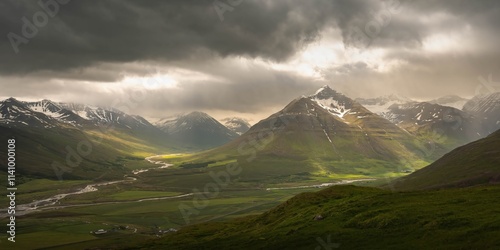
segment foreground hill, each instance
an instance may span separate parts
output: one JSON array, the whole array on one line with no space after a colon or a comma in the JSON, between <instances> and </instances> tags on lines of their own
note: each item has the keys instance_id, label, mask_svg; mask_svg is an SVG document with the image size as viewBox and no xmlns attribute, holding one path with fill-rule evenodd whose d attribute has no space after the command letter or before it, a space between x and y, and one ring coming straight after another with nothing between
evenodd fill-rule
<instances>
[{"instance_id":1,"label":"foreground hill","mask_svg":"<svg viewBox=\"0 0 500 250\"><path fill-rule=\"evenodd\" d=\"M199 224L183 228L176 233L171 233L162 238L135 247L145 249L232 249L236 246L240 249L412 249L500 249L500 220L498 216L500 201L500 186L495 186L430 192L396 193L373 188L349 186L335 186L318 192L300 194L264 214L236 219L227 222Z\"/></svg>"},{"instance_id":2,"label":"foreground hill","mask_svg":"<svg viewBox=\"0 0 500 250\"><path fill-rule=\"evenodd\" d=\"M430 165L396 181L392 185L393 188L400 190L431 189L455 187L461 187L495 183L500 183L500 130L484 138L458 148L452 151Z\"/></svg>"}]
</instances>

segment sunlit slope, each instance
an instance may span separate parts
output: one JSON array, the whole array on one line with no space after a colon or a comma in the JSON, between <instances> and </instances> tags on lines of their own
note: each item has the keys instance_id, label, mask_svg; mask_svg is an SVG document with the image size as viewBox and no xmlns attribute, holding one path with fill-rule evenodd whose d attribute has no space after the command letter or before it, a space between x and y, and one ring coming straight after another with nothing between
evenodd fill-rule
<instances>
[{"instance_id":1,"label":"sunlit slope","mask_svg":"<svg viewBox=\"0 0 500 250\"><path fill-rule=\"evenodd\" d=\"M1 133L0 138L5 141L14 137L16 141L16 154L17 173L24 178L73 179L92 179L99 178L106 179L123 178L123 175L129 172L126 166L127 161L144 161L144 157L162 152L171 152L175 149L154 143L135 133L127 130L117 129L102 131L98 129L88 129L84 131L72 127L40 128L9 128L0 126ZM2 158L0 165L6 166L6 158ZM5 147L0 152L6 154Z\"/></svg>"},{"instance_id":2,"label":"sunlit slope","mask_svg":"<svg viewBox=\"0 0 500 250\"><path fill-rule=\"evenodd\" d=\"M261 121L255 125L247 132L232 142L212 150L182 158L172 160L180 166L192 163L208 163L198 165L202 167L217 161L237 160L244 169L241 178L254 179L308 173L317 176L323 176L345 178L353 178L371 176L375 177L400 175L404 172L422 167L432 160L427 153L430 149L426 148L425 144L387 120L367 110L360 104L329 88L325 87L315 95L294 100L282 110Z\"/></svg>"}]
</instances>

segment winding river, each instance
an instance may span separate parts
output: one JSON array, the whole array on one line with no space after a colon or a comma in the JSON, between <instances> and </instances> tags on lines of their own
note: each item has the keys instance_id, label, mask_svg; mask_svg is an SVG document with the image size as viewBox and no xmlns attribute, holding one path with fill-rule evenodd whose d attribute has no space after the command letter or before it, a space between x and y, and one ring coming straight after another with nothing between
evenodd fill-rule
<instances>
[{"instance_id":1,"label":"winding river","mask_svg":"<svg viewBox=\"0 0 500 250\"><path fill-rule=\"evenodd\" d=\"M16 208L16 216L25 215L36 211L58 209L73 207L93 206L97 205L110 204L128 203L150 201L170 199L180 198L194 195L194 193L190 193L174 196L170 196L151 198L146 198L137 200L121 201L114 201L82 204L66 205L58 205L61 199L71 195L78 195L86 193L98 191L97 187L126 182L132 182L138 180L133 177L126 177L124 180L112 181L90 184L77 191L73 192L58 194L45 199L37 200L27 204L17 205ZM321 188L335 185L339 185L362 181L372 181L375 179L360 179L356 180L345 180L333 183L325 183L317 185L271 188L267 188L266 191L287 189L316 188ZM165 162L152 160L154 158L159 157L159 154L145 158L145 160L153 164L162 166L155 168L133 170L132 173L136 175L142 173L146 172L152 169L164 169L174 165ZM0 218L11 216L6 213L9 209L5 208L0 210Z\"/></svg>"},{"instance_id":2,"label":"winding river","mask_svg":"<svg viewBox=\"0 0 500 250\"><path fill-rule=\"evenodd\" d=\"M119 183L136 181L137 179L133 177L126 177L124 180L112 181L90 184L77 191L73 192L58 194L45 199L35 200L30 203L20 205L16 205L16 216L24 215L36 211L52 209L57 209L70 207L85 206L104 204L112 204L123 203L138 202L168 199L179 198L193 195L192 193L175 196L153 198L149 198L131 201L119 201L109 202L95 203L72 205L57 205L61 199L71 195L78 195L86 193L98 191L97 187L115 184ZM138 174L149 171L151 169L162 169L167 168L173 165L165 162L152 160L152 159L160 156L155 154L154 156L146 157L145 160L153 164L162 165L162 166L156 168L133 170L132 173L137 175ZM0 218L4 218L10 216L7 212L9 208L0 209Z\"/></svg>"}]
</instances>

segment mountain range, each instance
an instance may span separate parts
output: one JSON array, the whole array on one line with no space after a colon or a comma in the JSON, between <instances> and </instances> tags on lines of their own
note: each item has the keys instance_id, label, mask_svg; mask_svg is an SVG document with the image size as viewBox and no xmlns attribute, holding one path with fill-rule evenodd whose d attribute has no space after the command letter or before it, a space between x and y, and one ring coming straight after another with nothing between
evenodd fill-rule
<instances>
[{"instance_id":1,"label":"mountain range","mask_svg":"<svg viewBox=\"0 0 500 250\"><path fill-rule=\"evenodd\" d=\"M466 103L463 108L464 111L477 117L485 133L492 133L500 128L500 92L484 95L480 95L473 98Z\"/></svg>"},{"instance_id":2,"label":"mountain range","mask_svg":"<svg viewBox=\"0 0 500 250\"><path fill-rule=\"evenodd\" d=\"M220 147L189 157L185 162L223 161L236 160L247 170L243 172L241 178L251 180L258 179L271 182L277 178L305 179L327 177L400 175L404 172L420 168L427 164L434 156L426 155L426 141L420 141L415 136L382 117L370 111L354 100L334 90L328 86L324 86L313 95L300 97L292 101L280 111L259 122L250 128L250 130L234 140Z\"/></svg>"},{"instance_id":3,"label":"mountain range","mask_svg":"<svg viewBox=\"0 0 500 250\"><path fill-rule=\"evenodd\" d=\"M105 178L118 178L129 171L126 167L126 159L140 161L149 155L168 152L193 151L222 145L239 135L204 113L194 112L174 121L167 134L165 126L155 126L141 116L127 114L114 108L98 107L81 104L69 103L62 103L45 100L34 102L23 102L11 97L0 102L0 127L2 139L18 138L23 150L24 157L19 159L19 164L26 166L19 171L23 174L29 176L49 178L60 178L54 172L64 172L64 178L75 179L84 179L100 177ZM77 150L86 147L93 153L78 154ZM6 165L2 158L1 165Z\"/></svg>"},{"instance_id":4,"label":"mountain range","mask_svg":"<svg viewBox=\"0 0 500 250\"><path fill-rule=\"evenodd\" d=\"M427 138L434 143L440 143L445 145L446 150L450 150L456 147L486 136L500 128L500 93L493 93L486 95L479 95L469 100L455 95L450 95L425 102L418 102L405 97L395 95L391 95L375 98L365 99L361 98L355 99L371 111L389 120L400 127L424 139Z\"/></svg>"},{"instance_id":5,"label":"mountain range","mask_svg":"<svg viewBox=\"0 0 500 250\"><path fill-rule=\"evenodd\" d=\"M118 162L119 157L167 152L192 151L210 149L209 151L191 156L187 161L198 162L226 159L237 160L251 166L252 170L247 173L249 179L266 177L271 171L273 176L295 176L300 179L309 179L313 176L364 176L397 175L421 168L456 147L486 136L500 127L498 93L473 98L466 103L463 110L426 102L414 102L407 98L392 95L378 98L354 100L334 90L328 86L324 86L313 95L298 97L281 110L249 128L248 122L239 118L223 119L223 124L203 112L194 112L160 120L152 124L141 116L129 115L116 109L69 103L60 103L44 100L37 102L24 102L11 98L0 102L0 125L5 132L3 137L31 134L27 141L39 138L54 137L50 146L40 141L31 143L30 154L45 159L45 165L51 159L58 159L64 163L68 141L76 144L84 138L105 143L96 143L96 147L105 147L101 155L95 153L82 161L94 166L100 158L125 170ZM454 97L448 97L441 100L464 100ZM34 172L43 172L47 176L47 169L41 168ZM247 156L252 159L252 163L242 160ZM30 164L37 162L34 156ZM286 168L275 167L286 164Z\"/></svg>"},{"instance_id":6,"label":"mountain range","mask_svg":"<svg viewBox=\"0 0 500 250\"><path fill-rule=\"evenodd\" d=\"M483 137L488 134L476 123L477 119L471 115L465 112L455 108L441 105L424 102L409 102L404 104L394 104L389 107L389 111L384 114L387 119L402 128L416 135L436 141L449 146L448 148L451 149L459 145L473 141Z\"/></svg>"},{"instance_id":7,"label":"mountain range","mask_svg":"<svg viewBox=\"0 0 500 250\"><path fill-rule=\"evenodd\" d=\"M131 170L149 163L143 159L153 154L185 152L194 144L212 149L191 154L175 154L166 156L174 165L167 170L153 170L137 176L129 191L124 191L128 184L123 183L99 192L108 196L113 192L135 194L142 192L151 193L147 188L185 190L180 184L190 188L215 181L222 186L221 177L228 185L227 171L230 164L238 163L242 171L231 179L231 186L215 197L207 211L217 214L216 219L247 212L255 214L255 207L271 208L280 200L293 191L275 191L266 187L307 188L335 185L318 192L299 194L262 214L220 222L212 222L185 226L175 233L153 224L159 239L140 242L127 234L96 239L100 248L116 248L117 239L130 239L128 248L207 249L231 248L236 245L241 249L280 249L292 246L296 249L324 248L371 249L404 249L411 245L426 249L461 249L465 246L476 249L496 249L500 246L497 215L500 204L500 159L499 155L500 131L493 132L498 122L498 95L476 96L467 102L462 110L440 104L391 98L377 100L366 106L384 106L384 112L373 112L357 101L325 85L314 94L293 100L281 110L260 121L246 131L246 122L236 118L223 120L224 124L201 112L194 112L151 123L139 116L132 116L115 109L78 104L58 103L47 100L36 102L22 102L12 98L0 102L0 131L2 140L15 138L18 151L19 183L32 182L31 178L94 180L109 179L117 180L131 174ZM119 206L111 204L90 204L98 209L91 213L84 207L63 213L47 211L23 218L32 219L55 216L100 216L101 207ZM151 224L159 220L158 213L149 211L169 200L139 209L126 206L136 215L152 214ZM336 185L355 179L366 185L377 185L386 180L382 188ZM265 198L247 207L245 201L254 201L257 193ZM229 211L226 206L231 203L238 203L237 211ZM170 213L162 204L160 214ZM203 222L211 216L202 213ZM173 205L173 212L179 210L181 206ZM192 204L183 199L177 204ZM0 153L6 155L6 148L0 148ZM8 163L1 157L0 166Z\"/></svg>"},{"instance_id":8,"label":"mountain range","mask_svg":"<svg viewBox=\"0 0 500 250\"><path fill-rule=\"evenodd\" d=\"M195 163L202 167L214 162L236 161L247 170L241 174L242 180L255 180L271 182L286 179L295 181L328 178L399 176L422 168L455 148L488 135L480 121L474 115L455 108L427 102L416 102L406 98L394 95L380 98L354 100L334 90L328 86L324 86L313 95L300 97L292 101L280 111L260 121L239 137L223 146L176 160L179 165ZM378 107L378 113L373 112L364 106Z\"/></svg>"}]
</instances>

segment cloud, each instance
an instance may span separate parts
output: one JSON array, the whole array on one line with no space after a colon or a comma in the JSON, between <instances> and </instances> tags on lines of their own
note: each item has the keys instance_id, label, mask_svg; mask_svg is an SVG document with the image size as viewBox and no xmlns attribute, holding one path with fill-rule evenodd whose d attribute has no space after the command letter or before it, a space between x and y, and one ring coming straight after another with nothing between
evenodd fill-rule
<instances>
[{"instance_id":1,"label":"cloud","mask_svg":"<svg viewBox=\"0 0 500 250\"><path fill-rule=\"evenodd\" d=\"M168 62L187 59L198 60L215 56L225 57L230 56L260 57L277 61L284 60L293 54L300 48L316 38L328 19L327 9L321 8L323 1L310 2L294 0L277 1L272 3L264 0L245 1L232 12L225 13L225 22L220 21L214 8L212 1L177 0L169 1L71 1L65 5L61 5L56 16L48 20L47 25L38 28L38 34L27 43L19 45L19 53L15 53L8 39L1 39L0 47L3 57L0 63L0 74L23 74L41 70L52 71L64 71L91 66L101 63L118 63L150 60ZM32 21L33 16L43 9L34 1L7 1L1 10L0 25L3 35L12 32L22 36L23 16Z\"/></svg>"},{"instance_id":2,"label":"cloud","mask_svg":"<svg viewBox=\"0 0 500 250\"><path fill-rule=\"evenodd\" d=\"M142 88L148 97L130 109L135 113L158 116L197 110L253 114L283 106L296 97L313 92L319 85L328 84L353 97L381 95L393 92L420 99L430 99L451 93L471 97L478 83L478 77L494 74L500 64L500 2L492 0L478 1L423 1L301 0L245 0L224 13L224 21L220 20L212 0L70 1L59 9L27 44L19 44L19 53L15 53L7 36L11 31L22 36L23 16L32 21L34 15L42 10L37 1L12 0L0 2L0 28L5 39L0 39L0 84L2 95L29 98L52 98L58 100L108 105L115 99L126 99L136 88ZM157 81L144 87L142 81Z\"/></svg>"}]
</instances>

